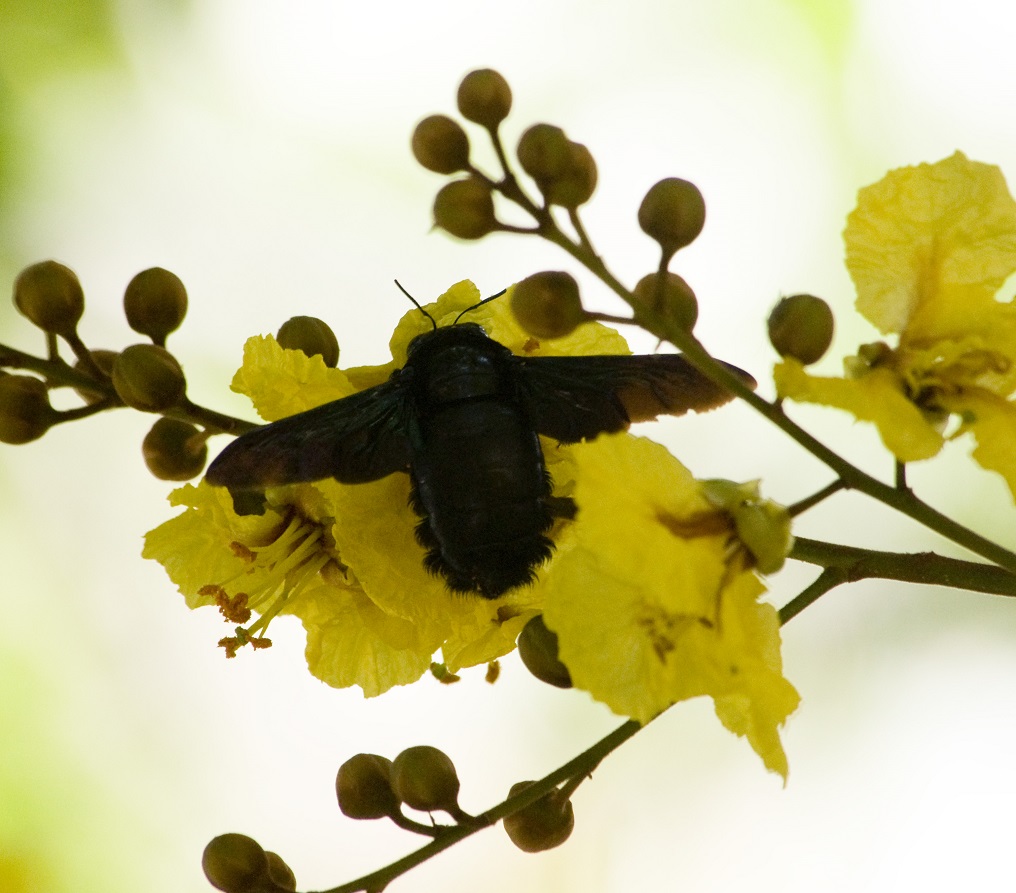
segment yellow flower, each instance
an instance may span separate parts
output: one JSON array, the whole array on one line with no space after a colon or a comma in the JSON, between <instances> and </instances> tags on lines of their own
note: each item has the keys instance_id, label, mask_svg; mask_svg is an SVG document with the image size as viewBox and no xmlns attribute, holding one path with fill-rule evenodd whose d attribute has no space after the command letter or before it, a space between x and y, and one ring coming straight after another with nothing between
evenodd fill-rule
<instances>
[{"instance_id":1,"label":"yellow flower","mask_svg":"<svg viewBox=\"0 0 1016 893\"><path fill-rule=\"evenodd\" d=\"M359 685L369 697L424 675L439 649L449 671L486 663L511 651L521 627L541 608L541 584L518 589L494 601L451 594L442 580L424 570L424 551L413 536L418 519L409 507L410 482L407 475L395 474L370 484L343 485L332 480L268 490L264 515L236 515L228 490L203 484L184 486L173 493L170 501L186 510L148 534L143 555L161 561L191 607L215 605L236 630L221 642L230 655L245 644L264 647L267 623L279 614L297 614L307 631L307 661L313 674L334 686ZM398 325L391 341L392 361L386 365L342 370L326 368L320 358L281 348L272 337L252 337L245 346L244 363L234 379L233 388L249 396L264 419L279 419L386 381L404 363L409 341L432 326L419 310L411 310ZM520 354L628 353L627 346L619 334L597 324L544 346L525 334L512 319L507 301L494 301L470 312L469 321L480 323L489 335ZM472 284L464 281L427 308L439 325L451 324L461 311L476 304L480 297ZM544 441L545 458L559 494L568 495L572 485L568 448ZM567 529L552 532L559 548L568 543Z\"/></svg>"},{"instance_id":2,"label":"yellow flower","mask_svg":"<svg viewBox=\"0 0 1016 893\"><path fill-rule=\"evenodd\" d=\"M717 715L728 729L746 737L769 769L786 777L787 763L777 730L798 704L798 694L782 674L778 614L772 606L758 601L765 588L752 569L755 560L737 538L732 514L716 506L706 487L662 447L644 439L618 434L575 447L577 520L573 530L574 544L560 554L545 587L544 622L558 635L560 656L576 684L616 712L646 722L677 701L708 694L714 699Z\"/></svg>"},{"instance_id":3,"label":"yellow flower","mask_svg":"<svg viewBox=\"0 0 1016 893\"><path fill-rule=\"evenodd\" d=\"M1016 436L1016 408L1010 398L1016 389L1016 303L1000 299L999 290L1016 268L1016 207L998 167L971 161L959 152L940 162L893 170L880 182L861 190L845 231L848 268L857 289L857 309L883 333L899 335L895 348L881 342L861 346L856 356L846 358L846 378L819 377L806 374L801 364L787 358L773 372L779 393L787 398L839 407L877 425L882 441L900 461L915 461L936 455L947 438L970 432L978 442L972 456L984 467L1000 472L1016 496L1016 453L1008 447ZM956 431L946 435L946 424L953 414L961 421Z\"/></svg>"}]
</instances>

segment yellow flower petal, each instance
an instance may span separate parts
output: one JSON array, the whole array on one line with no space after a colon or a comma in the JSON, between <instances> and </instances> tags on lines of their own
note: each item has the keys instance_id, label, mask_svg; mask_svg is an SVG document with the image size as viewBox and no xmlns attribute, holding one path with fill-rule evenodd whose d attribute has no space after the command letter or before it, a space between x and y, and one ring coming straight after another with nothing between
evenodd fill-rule
<instances>
[{"instance_id":1,"label":"yellow flower petal","mask_svg":"<svg viewBox=\"0 0 1016 893\"><path fill-rule=\"evenodd\" d=\"M810 376L798 361L788 358L774 366L774 379L778 393L783 397L800 402L815 403L847 410L859 420L874 423L885 446L902 462L916 461L932 457L939 452L944 442L942 435L928 422L917 407L906 397L896 374L889 367L877 367L856 379Z\"/></svg>"},{"instance_id":2,"label":"yellow flower petal","mask_svg":"<svg viewBox=\"0 0 1016 893\"><path fill-rule=\"evenodd\" d=\"M943 161L894 170L880 181L859 191L857 208L849 215L845 233L847 265L857 290L857 309L884 333L907 331L910 338L921 340L933 339L974 326L981 328L980 315L998 312L993 300L999 288L1016 267L1016 207L998 167L971 161L958 152Z\"/></svg>"},{"instance_id":3,"label":"yellow flower petal","mask_svg":"<svg viewBox=\"0 0 1016 893\"><path fill-rule=\"evenodd\" d=\"M603 437L576 450L579 521L574 530L575 545L562 552L546 582L544 618L559 638L560 655L575 684L617 712L645 722L676 701L703 695L714 697L720 719L736 733L745 735L770 769L786 775L786 760L776 731L797 704L797 693L783 677L780 663L778 621L774 608L756 601L765 589L755 575L744 569L729 516L711 507L686 469L661 447L646 440L624 435Z\"/></svg>"},{"instance_id":4,"label":"yellow flower petal","mask_svg":"<svg viewBox=\"0 0 1016 893\"><path fill-rule=\"evenodd\" d=\"M234 391L248 395L260 416L267 421L274 421L352 394L356 390L343 371L327 367L319 355L309 357L301 351L283 349L272 336L254 336L245 343L243 364L234 377L231 387Z\"/></svg>"},{"instance_id":5,"label":"yellow flower petal","mask_svg":"<svg viewBox=\"0 0 1016 893\"><path fill-rule=\"evenodd\" d=\"M307 633L306 657L312 674L333 687L360 686L366 697L377 696L394 686L413 683L426 672L440 641L426 640L410 622L385 614L363 594L351 589L343 592L333 587L322 587L300 599L294 611L303 622Z\"/></svg>"},{"instance_id":6,"label":"yellow flower petal","mask_svg":"<svg viewBox=\"0 0 1016 893\"><path fill-rule=\"evenodd\" d=\"M1000 473L1005 480L1015 500L1016 498L1016 404L987 392L965 393L952 409L963 414L964 422L956 436L970 431L977 443L971 455L982 467Z\"/></svg>"}]
</instances>

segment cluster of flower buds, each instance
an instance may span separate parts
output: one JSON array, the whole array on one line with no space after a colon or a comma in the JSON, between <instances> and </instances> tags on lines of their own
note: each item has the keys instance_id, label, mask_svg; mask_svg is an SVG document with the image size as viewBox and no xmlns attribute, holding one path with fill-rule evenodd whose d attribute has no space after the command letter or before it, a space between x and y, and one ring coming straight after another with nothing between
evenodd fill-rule
<instances>
[{"instance_id":1,"label":"cluster of flower buds","mask_svg":"<svg viewBox=\"0 0 1016 893\"><path fill-rule=\"evenodd\" d=\"M229 893L291 893L296 890L296 878L289 866L274 852L266 851L253 839L240 833L228 833L216 837L206 845L202 858L202 868L208 880L216 889Z\"/></svg>"},{"instance_id":2,"label":"cluster of flower buds","mask_svg":"<svg viewBox=\"0 0 1016 893\"><path fill-rule=\"evenodd\" d=\"M142 271L131 279L124 292L123 309L129 328L148 339L118 351L87 348L77 331L85 308L84 291L74 271L52 259L29 266L17 276L12 296L17 309L47 336L48 356L36 357L0 344L0 443L21 444L38 439L55 424L84 418L108 409L126 407L159 415L142 442L142 454L149 471L160 480L185 481L200 475L207 461L207 437L220 432L241 433L252 425L195 405L187 397L186 379L180 362L166 347L167 337L181 325L187 312L188 296L182 281L172 272L156 267ZM310 317L295 317L283 325L277 338L282 346L321 356L326 364L334 367L338 361L338 345L334 334L324 322ZM49 397L55 388L72 388L83 404L67 410L56 410ZM59 355L58 339L64 341L76 357L70 364Z\"/></svg>"},{"instance_id":3,"label":"cluster of flower buds","mask_svg":"<svg viewBox=\"0 0 1016 893\"><path fill-rule=\"evenodd\" d=\"M562 246L567 240L569 252L593 271L602 267L581 225L577 210L591 198L597 183L597 165L587 146L569 139L560 126L537 122L522 133L515 152L518 165L538 189L538 201L525 191L510 164L498 130L510 110L512 97L508 82L496 71L484 69L468 73L458 88L458 106L462 116L487 130L502 171L496 178L482 171L472 161L469 137L461 124L446 115L432 115L419 122L412 137L413 156L427 169L446 176L463 174L439 189L433 207L434 225L461 239L478 239L496 231L538 235ZM696 185L681 178L665 178L649 188L636 215L641 229L659 244L661 256L658 272L645 277L627 297L634 311L633 321L660 337L673 339L675 331L690 332L699 313L694 292L680 276L665 271L674 254L697 238L705 223L705 202ZM522 326L536 338L561 338L580 324L598 317L583 310L576 281L565 272L541 272L517 285L512 306ZM530 214L536 225L529 228L509 224L498 217L495 199L498 195ZM555 207L565 209L576 235L570 238L558 225L553 213Z\"/></svg>"},{"instance_id":4,"label":"cluster of flower buds","mask_svg":"<svg viewBox=\"0 0 1016 893\"><path fill-rule=\"evenodd\" d=\"M393 761L375 754L359 753L342 764L336 778L336 793L340 810L350 818L361 819L390 818L404 828L407 824L402 809L403 805L422 812L444 811L458 821L470 819L458 806L459 781L454 764L444 752L432 746L420 745L403 750Z\"/></svg>"}]
</instances>

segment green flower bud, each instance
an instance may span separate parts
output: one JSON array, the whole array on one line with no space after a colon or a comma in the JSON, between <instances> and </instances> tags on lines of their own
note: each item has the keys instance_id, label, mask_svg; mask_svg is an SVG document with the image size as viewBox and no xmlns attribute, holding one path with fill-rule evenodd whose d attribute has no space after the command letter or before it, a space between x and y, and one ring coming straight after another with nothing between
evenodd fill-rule
<instances>
[{"instance_id":1,"label":"green flower bud","mask_svg":"<svg viewBox=\"0 0 1016 893\"><path fill-rule=\"evenodd\" d=\"M448 116L440 115L431 115L419 122L413 132L411 143L412 152L417 161L427 169L440 174L448 174L469 169L470 146L467 134L457 122Z\"/></svg>"},{"instance_id":2,"label":"green flower bud","mask_svg":"<svg viewBox=\"0 0 1016 893\"><path fill-rule=\"evenodd\" d=\"M465 118L486 128L491 131L495 130L511 109L512 95L508 82L499 72L489 68L475 70L466 75L460 83L457 94L457 103L459 111Z\"/></svg>"},{"instance_id":3,"label":"green flower bud","mask_svg":"<svg viewBox=\"0 0 1016 893\"><path fill-rule=\"evenodd\" d=\"M781 356L795 358L805 365L816 362L824 355L831 343L834 330L833 314L828 304L820 298L807 294L797 294L780 300L769 315L767 325L770 342Z\"/></svg>"},{"instance_id":4,"label":"green flower bud","mask_svg":"<svg viewBox=\"0 0 1016 893\"><path fill-rule=\"evenodd\" d=\"M728 513L733 521L738 538L755 559L755 565L761 574L775 573L782 567L793 544L791 529L791 518L786 508L771 500L763 498L760 493L758 481L739 483L723 479L713 479L702 482L702 493L710 503Z\"/></svg>"},{"instance_id":5,"label":"green flower bud","mask_svg":"<svg viewBox=\"0 0 1016 893\"><path fill-rule=\"evenodd\" d=\"M399 811L400 803L392 788L392 761L375 754L362 753L355 755L341 765L336 778L336 793L340 810L347 816L354 819L375 819L393 815Z\"/></svg>"},{"instance_id":6,"label":"green flower bud","mask_svg":"<svg viewBox=\"0 0 1016 893\"><path fill-rule=\"evenodd\" d=\"M392 787L398 799L412 808L425 811L443 810L447 812L457 812L460 783L454 765L449 757L440 750L430 746L416 746L403 750L392 763Z\"/></svg>"},{"instance_id":7,"label":"green flower bud","mask_svg":"<svg viewBox=\"0 0 1016 893\"><path fill-rule=\"evenodd\" d=\"M524 665L537 679L560 688L572 688L572 681L569 670L560 660L558 654L558 637L556 633L547 628L542 615L536 615L524 627L517 641L518 652Z\"/></svg>"},{"instance_id":8,"label":"green flower bud","mask_svg":"<svg viewBox=\"0 0 1016 893\"><path fill-rule=\"evenodd\" d=\"M561 206L573 210L588 201L594 192L597 182L597 170L594 158L585 145L573 142L569 142L569 163L560 176L543 182L541 189L548 203Z\"/></svg>"},{"instance_id":9,"label":"green flower bud","mask_svg":"<svg viewBox=\"0 0 1016 893\"><path fill-rule=\"evenodd\" d=\"M544 185L563 176L573 163L572 144L560 127L540 122L530 127L522 134L517 147L517 157L522 168L544 191Z\"/></svg>"},{"instance_id":10,"label":"green flower bud","mask_svg":"<svg viewBox=\"0 0 1016 893\"><path fill-rule=\"evenodd\" d=\"M41 438L56 419L56 414L49 401L48 391L44 382L32 376L17 374L2 374L0 378L0 442L11 444L22 444Z\"/></svg>"},{"instance_id":11,"label":"green flower bud","mask_svg":"<svg viewBox=\"0 0 1016 893\"><path fill-rule=\"evenodd\" d=\"M111 376L113 364L119 352L103 349L95 349L88 352L95 364L107 377ZM87 404L95 403L104 398L105 394L101 387L97 384L96 390L75 387L75 393ZM73 365L74 369L92 377L92 370L82 364L79 358Z\"/></svg>"},{"instance_id":12,"label":"green flower bud","mask_svg":"<svg viewBox=\"0 0 1016 893\"><path fill-rule=\"evenodd\" d=\"M557 271L544 271L530 276L515 285L510 294L510 306L515 319L526 332L537 338L550 339L562 337L569 334L579 325L589 319L589 315L582 308L578 283L569 273Z\"/></svg>"},{"instance_id":13,"label":"green flower bud","mask_svg":"<svg viewBox=\"0 0 1016 893\"><path fill-rule=\"evenodd\" d=\"M153 267L139 273L132 278L124 293L124 309L127 321L131 329L150 338L156 345L163 346L168 335L179 327L185 316L188 304L187 292L181 280L171 272L159 267Z\"/></svg>"},{"instance_id":14,"label":"green flower bud","mask_svg":"<svg viewBox=\"0 0 1016 893\"><path fill-rule=\"evenodd\" d=\"M665 256L670 257L678 250L694 241L703 228L705 219L705 204L702 194L693 183L679 178L666 178L653 185L644 197L638 212L639 225L645 233L658 242Z\"/></svg>"},{"instance_id":15,"label":"green flower bud","mask_svg":"<svg viewBox=\"0 0 1016 893\"><path fill-rule=\"evenodd\" d=\"M666 327L656 325L645 315L650 312L661 317L665 323L690 332L693 328L698 316L698 306L695 293L683 278L673 272L665 272L661 289L658 273L649 274L638 281L633 292L633 307L635 321L659 337L666 338Z\"/></svg>"},{"instance_id":16,"label":"green flower bud","mask_svg":"<svg viewBox=\"0 0 1016 893\"><path fill-rule=\"evenodd\" d=\"M185 394L186 385L183 371L175 357L162 347L146 344L129 346L118 355L113 365L112 380L115 390L126 405L142 411L163 412L178 404Z\"/></svg>"},{"instance_id":17,"label":"green flower bud","mask_svg":"<svg viewBox=\"0 0 1016 893\"><path fill-rule=\"evenodd\" d=\"M202 867L208 880L216 889L230 893L248 893L257 889L261 881L267 879L268 861L264 850L257 842L248 836L236 833L230 833L214 837L203 850Z\"/></svg>"},{"instance_id":18,"label":"green flower bud","mask_svg":"<svg viewBox=\"0 0 1016 893\"><path fill-rule=\"evenodd\" d=\"M13 300L17 309L35 325L46 332L62 336L73 335L84 310L84 296L82 287L75 273L67 267L55 261L49 260L26 267L17 277L14 285Z\"/></svg>"},{"instance_id":19,"label":"green flower bud","mask_svg":"<svg viewBox=\"0 0 1016 893\"><path fill-rule=\"evenodd\" d=\"M205 467L208 452L205 434L189 423L180 420L163 417L157 420L143 440L142 451L145 463L151 473L160 480L177 481L189 480L199 475Z\"/></svg>"},{"instance_id":20,"label":"green flower bud","mask_svg":"<svg viewBox=\"0 0 1016 893\"><path fill-rule=\"evenodd\" d=\"M278 888L285 891L296 891L297 886L295 874L279 855L271 851L266 851L268 874L271 881Z\"/></svg>"},{"instance_id":21,"label":"green flower bud","mask_svg":"<svg viewBox=\"0 0 1016 893\"><path fill-rule=\"evenodd\" d=\"M331 328L320 319L309 316L294 316L281 326L276 337L278 344L284 348L302 351L308 357L319 355L327 367L336 368L339 357L339 347L337 339Z\"/></svg>"},{"instance_id":22,"label":"green flower bud","mask_svg":"<svg viewBox=\"0 0 1016 893\"><path fill-rule=\"evenodd\" d=\"M482 181L472 176L446 184L437 194L433 208L434 224L461 239L479 239L493 231L499 225L495 216L493 198L490 188Z\"/></svg>"},{"instance_id":23,"label":"green flower bud","mask_svg":"<svg viewBox=\"0 0 1016 893\"><path fill-rule=\"evenodd\" d=\"M574 828L574 811L570 800L562 797L560 791L554 790L535 802L504 818L503 825L510 839L521 850L532 853L551 849L565 843ZM511 786L509 796L514 796L532 785L533 781L524 781Z\"/></svg>"}]
</instances>

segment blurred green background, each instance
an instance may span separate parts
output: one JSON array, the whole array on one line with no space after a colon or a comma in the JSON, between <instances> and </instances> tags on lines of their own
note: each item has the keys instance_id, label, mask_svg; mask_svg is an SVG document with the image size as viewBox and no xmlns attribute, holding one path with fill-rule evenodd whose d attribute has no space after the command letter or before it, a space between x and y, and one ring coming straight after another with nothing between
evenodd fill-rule
<instances>
[{"instance_id":1,"label":"blurred green background","mask_svg":"<svg viewBox=\"0 0 1016 893\"><path fill-rule=\"evenodd\" d=\"M653 245L637 230L634 213L646 188L664 175L695 180L709 204L706 231L673 265L696 289L702 306L698 334L711 349L765 379L772 360L762 322L779 295L811 290L837 308L836 358L875 334L852 314L840 234L857 189L898 165L941 159L956 150L1016 172L1016 15L995 1L787 0L520 2L488 8L450 0L400 6L317 0L93 3L5 1L0 10L0 280L10 283L23 265L52 256L78 271L89 302L81 333L90 347L120 348L136 340L121 318L122 289L135 272L155 264L174 270L189 287L192 312L173 342L196 401L250 417L249 407L226 389L245 340L299 313L325 317L339 335L343 365L386 361L390 329L407 308L392 278L424 300L467 276L487 295L540 268L573 268L559 252L509 236L463 245L429 231L429 204L441 180L414 165L408 135L423 114L453 111L456 81L472 67L495 66L511 81L517 105L505 128L509 145L533 121L557 122L596 155L601 185L584 218L596 246L629 284L655 264ZM493 689L475 672L451 688L428 681L373 701L324 687L305 672L297 622L273 624L274 649L228 662L214 646L222 627L213 612L189 613L158 566L140 559L141 535L168 517L167 486L146 475L138 447L151 419L124 411L56 429L34 445L0 449L0 891L194 893L208 889L198 867L203 844L222 831L248 832L292 864L302 890L327 888L389 861L418 844L402 831L344 820L334 805L333 772L357 750L393 755L417 742L442 746L459 765L464 809L486 809L516 780L540 776L579 751L619 721L580 694L544 690L511 658ZM1016 794L1016 606L998 598L871 582L830 594L785 630L785 668L805 699L784 733L792 771L785 790L746 746L723 731L705 702L679 706L606 762L576 796L577 829L566 847L536 858L516 851L498 829L483 834L397 882L398 890L781 890L1007 889L1011 875L1009 811ZM766 495L790 503L828 482L828 473L738 407L701 419L667 421L649 429L701 477L763 478ZM985 534L1016 547L1013 505L998 479L968 463L965 444L910 472L917 492ZM951 551L890 514L844 494L803 519L802 534L860 545ZM793 414L868 470L892 474L873 432L830 411L794 407ZM0 341L39 353L39 334L8 305L0 309ZM781 605L812 577L793 567L772 580L773 600ZM592 305L619 309L587 276L584 292Z\"/></svg>"}]
</instances>

